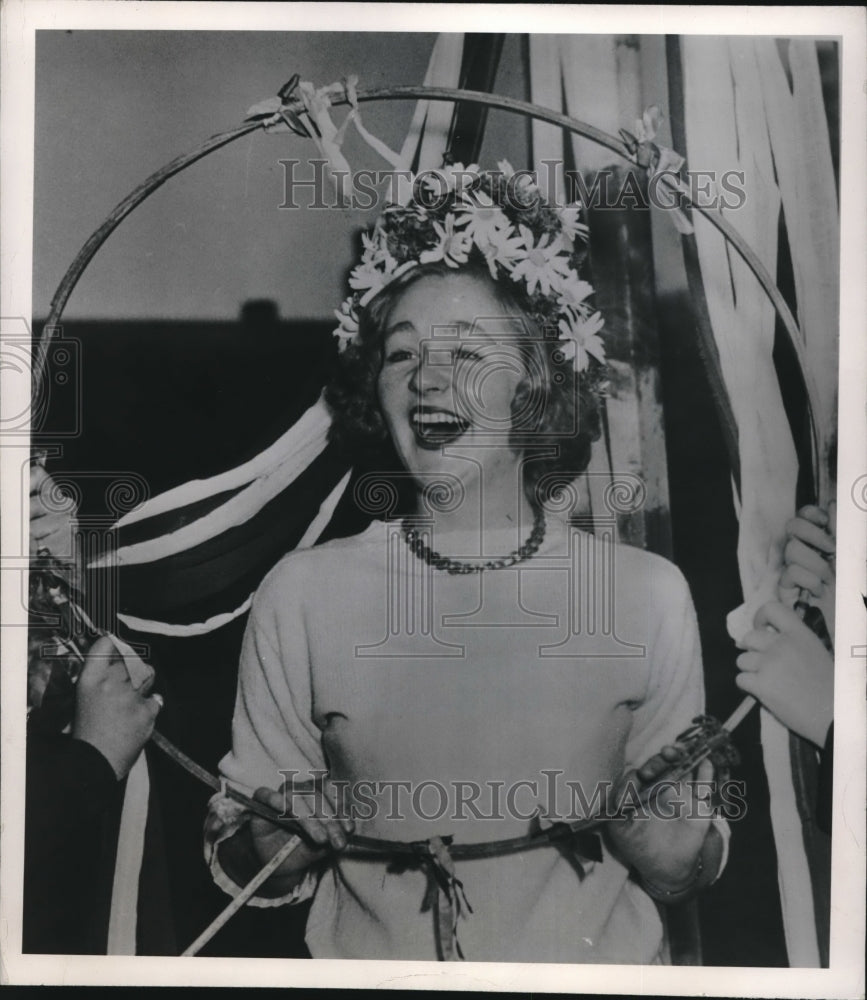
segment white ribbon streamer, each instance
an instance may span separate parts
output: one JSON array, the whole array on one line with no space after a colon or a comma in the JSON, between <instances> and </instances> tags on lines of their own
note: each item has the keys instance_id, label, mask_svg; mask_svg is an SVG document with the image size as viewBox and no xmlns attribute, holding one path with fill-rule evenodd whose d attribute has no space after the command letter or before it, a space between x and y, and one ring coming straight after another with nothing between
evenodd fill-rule
<instances>
[{"instance_id":1,"label":"white ribbon streamer","mask_svg":"<svg viewBox=\"0 0 867 1000\"><path fill-rule=\"evenodd\" d=\"M203 622L184 624L167 623L119 613L117 617L130 628L136 631L175 637L189 637L202 635L219 629L249 610L253 597L252 593L241 605L233 611L216 615ZM319 510L295 548L297 550L308 548L314 545L331 519L335 509L349 482L351 475L351 469L344 476L320 506ZM132 654L131 649L116 638L112 637L122 651L124 646Z\"/></svg>"},{"instance_id":2,"label":"white ribbon streamer","mask_svg":"<svg viewBox=\"0 0 867 1000\"><path fill-rule=\"evenodd\" d=\"M113 883L108 932L107 955L136 955L136 941L139 881L143 854L150 784L146 760L142 752L128 775L122 810Z\"/></svg>"},{"instance_id":3,"label":"white ribbon streamer","mask_svg":"<svg viewBox=\"0 0 867 1000\"><path fill-rule=\"evenodd\" d=\"M407 135L400 152L401 163L410 164L418 151L419 171L441 166L454 107L450 102L421 100L417 103ZM423 83L426 86L457 87L459 79L465 36L461 33L441 33L435 42Z\"/></svg>"},{"instance_id":4,"label":"white ribbon streamer","mask_svg":"<svg viewBox=\"0 0 867 1000\"><path fill-rule=\"evenodd\" d=\"M233 611L216 615L203 622L186 624L175 624L141 618L131 615L118 613L117 618L130 628L138 632L177 637L190 637L203 635L216 630L226 625L246 612L251 607L253 595L251 594L241 605Z\"/></svg>"},{"instance_id":5,"label":"white ribbon streamer","mask_svg":"<svg viewBox=\"0 0 867 1000\"><path fill-rule=\"evenodd\" d=\"M115 528L119 529L140 521L176 510L216 495L248 484L269 470L284 462L308 441L321 435L331 421L324 400L320 397L279 439L266 449L242 465L204 480L195 480L182 484L152 498L119 519L115 524Z\"/></svg>"},{"instance_id":6,"label":"white ribbon streamer","mask_svg":"<svg viewBox=\"0 0 867 1000\"><path fill-rule=\"evenodd\" d=\"M772 358L775 314L751 272L703 219L694 230L710 317L723 373L738 427L741 474L739 517L738 562L745 603L728 616L729 633L737 640L751 627L756 607L776 594L785 522L794 512L797 459ZM753 39L685 37L682 42L685 86L685 113L689 163L693 170L743 170L748 199L730 218L773 274L776 268L778 219L781 204L788 222L802 211L792 198L798 190L794 183L779 186L782 156L798 158L801 152L792 146L784 152L782 138L773 136L779 122L793 119L782 114L786 104L780 81L787 87L775 43L765 46ZM810 873L795 796L787 731L763 712L761 733L770 794L770 814L777 850L779 884L787 949L791 966L818 967L819 955ZM789 231L793 254L799 240ZM810 198L809 192L800 192L797 197Z\"/></svg>"},{"instance_id":7,"label":"white ribbon streamer","mask_svg":"<svg viewBox=\"0 0 867 1000\"><path fill-rule=\"evenodd\" d=\"M110 551L88 565L90 570L153 562L184 551L203 543L249 520L299 476L326 447L330 418L323 405L317 404L302 417L303 426L293 425L292 430L299 429L291 442L291 451L277 464L261 470L256 478L246 488L206 515L186 525L158 537Z\"/></svg>"}]
</instances>

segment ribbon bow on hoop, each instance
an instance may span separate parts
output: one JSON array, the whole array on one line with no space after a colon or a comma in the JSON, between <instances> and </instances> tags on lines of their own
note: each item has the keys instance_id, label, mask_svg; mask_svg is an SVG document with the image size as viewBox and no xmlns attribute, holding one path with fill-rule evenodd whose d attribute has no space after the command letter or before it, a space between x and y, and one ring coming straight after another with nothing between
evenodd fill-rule
<instances>
[{"instance_id":1,"label":"ribbon bow on hoop","mask_svg":"<svg viewBox=\"0 0 867 1000\"><path fill-rule=\"evenodd\" d=\"M410 868L424 868L428 876L428 886L421 907L421 913L433 911L434 915L438 958L442 961L465 960L457 935L458 921L467 913L472 914L473 910L467 899L462 882L457 878L453 859L449 850L452 840L451 836L435 836L413 845L415 850L413 855L395 858L388 867L389 873L398 874Z\"/></svg>"},{"instance_id":2,"label":"ribbon bow on hoop","mask_svg":"<svg viewBox=\"0 0 867 1000\"><path fill-rule=\"evenodd\" d=\"M353 124L364 141L396 170L407 171L410 166L399 155L365 129L361 121L356 90L358 78L354 75L318 89L311 82L301 81L297 72L280 90L277 96L265 99L248 110L245 121L261 121L266 132L291 132L312 139L327 164L330 175L342 200L347 200L351 173L350 166L341 150L348 125ZM350 111L339 127L331 120L330 109L335 100L350 105Z\"/></svg>"},{"instance_id":3,"label":"ribbon bow on hoop","mask_svg":"<svg viewBox=\"0 0 867 1000\"><path fill-rule=\"evenodd\" d=\"M636 136L624 129L619 130L620 136L636 165L647 171L648 181L650 186L662 185L671 192L684 192L678 177L679 173L685 162L684 157L668 147L661 146L654 141L664 116L658 106L654 105L644 111L641 119L635 121ZM678 207L676 198L670 208L673 223L681 234L690 234L695 230L683 210Z\"/></svg>"}]
</instances>

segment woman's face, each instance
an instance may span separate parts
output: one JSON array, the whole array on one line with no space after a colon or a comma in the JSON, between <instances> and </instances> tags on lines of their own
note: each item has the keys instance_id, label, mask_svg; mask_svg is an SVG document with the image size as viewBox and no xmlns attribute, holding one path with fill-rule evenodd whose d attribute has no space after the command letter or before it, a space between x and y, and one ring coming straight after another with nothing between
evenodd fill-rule
<instances>
[{"instance_id":1,"label":"woman's face","mask_svg":"<svg viewBox=\"0 0 867 1000\"><path fill-rule=\"evenodd\" d=\"M518 343L527 336L524 318L510 314L486 281L469 274L423 276L404 291L386 317L382 367L378 381L378 399L394 444L408 471L415 473L451 471L464 482L478 470L514 474L520 459L508 444L512 422L512 404L518 384L525 378L526 368Z\"/></svg>"}]
</instances>

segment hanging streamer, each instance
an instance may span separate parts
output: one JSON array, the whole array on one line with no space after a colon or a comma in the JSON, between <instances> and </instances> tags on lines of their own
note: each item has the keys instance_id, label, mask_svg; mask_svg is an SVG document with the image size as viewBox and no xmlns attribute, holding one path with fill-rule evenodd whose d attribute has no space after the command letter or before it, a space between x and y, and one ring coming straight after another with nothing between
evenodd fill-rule
<instances>
[{"instance_id":1,"label":"hanging streamer","mask_svg":"<svg viewBox=\"0 0 867 1000\"><path fill-rule=\"evenodd\" d=\"M794 513L798 463L773 361L775 314L746 266L702 219L696 223L695 234L708 309L723 373L738 428L740 471L738 562L745 603L728 616L729 633L737 639L750 629L756 608L775 595L781 565L785 523ZM755 40L687 37L682 40L687 150L691 170L713 170L718 178L726 170L742 169L749 198L730 218L772 274L776 271L778 222L781 208L785 216L794 258L805 237L797 238L802 209L797 200L810 201L812 196L796 179L794 162L803 160L792 102L776 46ZM821 962L813 902L813 889L793 779L788 731L763 710L761 732L770 793L770 813L777 849L779 883L787 948L792 966L815 967ZM799 298L798 311L808 344L813 333L805 324L818 322L817 313ZM821 337L835 337L836 315L823 315ZM829 352L817 349L812 360L827 364ZM836 375L836 364L830 376L813 374L826 383ZM800 283L801 297L810 294L807 285ZM828 417L820 413L815 416L826 424ZM799 87L808 74L799 72ZM716 109L712 118L707 115L709 105Z\"/></svg>"},{"instance_id":2,"label":"hanging streamer","mask_svg":"<svg viewBox=\"0 0 867 1000\"><path fill-rule=\"evenodd\" d=\"M231 611L210 617L206 621L186 624L170 623L137 617L129 614L119 613L117 617L128 627L137 632L163 635L180 638L204 635L223 627L248 611L252 603L252 593L240 606ZM312 546L316 543L333 516L334 511L348 484L351 476L351 470L346 473L324 501L294 550L301 550Z\"/></svg>"},{"instance_id":3,"label":"hanging streamer","mask_svg":"<svg viewBox=\"0 0 867 1000\"><path fill-rule=\"evenodd\" d=\"M411 123L400 153L401 162L408 165L417 159L419 170L440 167L446 147L454 105L446 102L421 100L417 103ZM458 87L464 43L463 33L441 33L436 40L424 80L424 86Z\"/></svg>"}]
</instances>

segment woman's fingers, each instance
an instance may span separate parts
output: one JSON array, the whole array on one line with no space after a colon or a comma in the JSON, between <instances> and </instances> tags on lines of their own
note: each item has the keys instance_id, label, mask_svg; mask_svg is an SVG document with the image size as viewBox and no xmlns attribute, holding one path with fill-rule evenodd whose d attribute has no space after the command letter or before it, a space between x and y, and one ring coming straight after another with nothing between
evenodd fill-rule
<instances>
[{"instance_id":1,"label":"woman's fingers","mask_svg":"<svg viewBox=\"0 0 867 1000\"><path fill-rule=\"evenodd\" d=\"M31 496L38 492L43 482L50 477L44 466L35 463L30 465L29 492Z\"/></svg>"},{"instance_id":2,"label":"woman's fingers","mask_svg":"<svg viewBox=\"0 0 867 1000\"><path fill-rule=\"evenodd\" d=\"M742 672L735 677L735 683L737 687L745 693L754 697L758 697L761 684L759 675L756 671L757 667L752 669L741 667Z\"/></svg>"},{"instance_id":3,"label":"woman's fingers","mask_svg":"<svg viewBox=\"0 0 867 1000\"><path fill-rule=\"evenodd\" d=\"M785 566L780 576L780 586L783 590L804 589L817 598L824 596L826 584L816 574L801 566L794 564Z\"/></svg>"},{"instance_id":4,"label":"woman's fingers","mask_svg":"<svg viewBox=\"0 0 867 1000\"><path fill-rule=\"evenodd\" d=\"M777 601L769 601L759 608L754 618L754 625L756 630L760 630L769 625L778 632L786 632L798 627L802 624L800 619L794 610Z\"/></svg>"},{"instance_id":5,"label":"woman's fingers","mask_svg":"<svg viewBox=\"0 0 867 1000\"><path fill-rule=\"evenodd\" d=\"M87 656L107 662L111 662L121 657L113 641L108 636L99 636L93 643Z\"/></svg>"},{"instance_id":6,"label":"woman's fingers","mask_svg":"<svg viewBox=\"0 0 867 1000\"><path fill-rule=\"evenodd\" d=\"M139 693L144 697L148 697L151 693L154 684L156 679L156 672L148 665L143 665L148 668L144 673L144 679L138 688Z\"/></svg>"},{"instance_id":7,"label":"woman's fingers","mask_svg":"<svg viewBox=\"0 0 867 1000\"><path fill-rule=\"evenodd\" d=\"M306 811L304 806L298 804L303 801L303 797L293 796L291 809L287 811L283 793L266 788L259 788L254 794L254 799L271 808L282 817L290 818L297 823L299 828L307 837L310 841L319 846L326 846L329 842L328 834L320 820Z\"/></svg>"},{"instance_id":8,"label":"woman's fingers","mask_svg":"<svg viewBox=\"0 0 867 1000\"><path fill-rule=\"evenodd\" d=\"M344 849L347 843L346 832L333 803L321 789L317 788L299 796L293 795L293 809L300 819L306 816L309 820L311 832L315 831L315 837L318 843L328 844L334 849L339 851Z\"/></svg>"},{"instance_id":9,"label":"woman's fingers","mask_svg":"<svg viewBox=\"0 0 867 1000\"><path fill-rule=\"evenodd\" d=\"M764 652L772 645L776 638L778 633L765 628L755 628L744 635L737 644L741 649L751 651L760 652Z\"/></svg>"},{"instance_id":10,"label":"woman's fingers","mask_svg":"<svg viewBox=\"0 0 867 1000\"><path fill-rule=\"evenodd\" d=\"M647 760L636 772L641 783L646 784L653 781L666 771L668 767L668 763L660 752Z\"/></svg>"},{"instance_id":11,"label":"woman's fingers","mask_svg":"<svg viewBox=\"0 0 867 1000\"><path fill-rule=\"evenodd\" d=\"M739 670L751 673L757 672L760 668L763 661L760 653L754 652L746 652L739 655L736 659L736 664Z\"/></svg>"},{"instance_id":12,"label":"woman's fingers","mask_svg":"<svg viewBox=\"0 0 867 1000\"><path fill-rule=\"evenodd\" d=\"M829 513L819 506L812 504L808 504L800 508L797 513L797 517L793 520L801 519L823 528L828 526L830 520Z\"/></svg>"},{"instance_id":13,"label":"woman's fingers","mask_svg":"<svg viewBox=\"0 0 867 1000\"><path fill-rule=\"evenodd\" d=\"M713 762L707 757L705 760L701 761L696 770L695 779L697 783L704 784L710 784L714 779L715 770Z\"/></svg>"},{"instance_id":14,"label":"woman's fingers","mask_svg":"<svg viewBox=\"0 0 867 1000\"><path fill-rule=\"evenodd\" d=\"M709 820L711 816L711 809L709 808L714 796L715 774L715 768L713 762L707 758L701 761L696 769L693 781L690 784L694 801L705 804L705 810L699 812L692 818Z\"/></svg>"},{"instance_id":15,"label":"woman's fingers","mask_svg":"<svg viewBox=\"0 0 867 1000\"><path fill-rule=\"evenodd\" d=\"M612 788L609 789L610 800L607 804L607 808L615 809L619 807L627 790L632 786L640 785L641 780L640 775L640 771L636 769L629 769L621 775L619 782ZM618 820L626 818L621 815Z\"/></svg>"},{"instance_id":16,"label":"woman's fingers","mask_svg":"<svg viewBox=\"0 0 867 1000\"><path fill-rule=\"evenodd\" d=\"M642 783L647 784L662 776L671 768L672 764L676 763L684 756L681 748L675 745L666 745L656 754L650 758L635 772Z\"/></svg>"},{"instance_id":17,"label":"woman's fingers","mask_svg":"<svg viewBox=\"0 0 867 1000\"><path fill-rule=\"evenodd\" d=\"M794 518L787 523L786 532L789 537L801 540L808 545L826 554L831 554L835 552L835 541L825 528L800 518Z\"/></svg>"},{"instance_id":18,"label":"woman's fingers","mask_svg":"<svg viewBox=\"0 0 867 1000\"><path fill-rule=\"evenodd\" d=\"M261 787L254 790L253 799L258 802L269 807L276 812L282 815L284 811L285 803L283 793L266 787Z\"/></svg>"},{"instance_id":19,"label":"woman's fingers","mask_svg":"<svg viewBox=\"0 0 867 1000\"><path fill-rule=\"evenodd\" d=\"M347 834L353 832L354 826L351 819L338 817L332 803L321 791L314 789L290 790L288 800L289 806L287 811L287 801L283 791L276 791L266 788L259 788L254 794L254 799L263 803L283 815L290 817L298 823L300 829L316 844L323 847L329 846L336 850L343 850L347 843Z\"/></svg>"},{"instance_id":20,"label":"woman's fingers","mask_svg":"<svg viewBox=\"0 0 867 1000\"><path fill-rule=\"evenodd\" d=\"M76 512L75 499L58 486L44 468L33 465L30 471L29 496L30 518L32 522L31 529L35 536L42 537L55 531L60 527L67 525Z\"/></svg>"},{"instance_id":21,"label":"woman's fingers","mask_svg":"<svg viewBox=\"0 0 867 1000\"><path fill-rule=\"evenodd\" d=\"M85 662L78 682L82 691L88 691L100 685L123 685L130 681L121 657L113 643L109 638L103 636L97 639L90 648L85 658Z\"/></svg>"},{"instance_id":22,"label":"woman's fingers","mask_svg":"<svg viewBox=\"0 0 867 1000\"><path fill-rule=\"evenodd\" d=\"M833 571L824 556L798 538L791 537L784 548L783 557L785 563L789 566L797 565L813 573L824 582L831 582L834 576Z\"/></svg>"}]
</instances>

